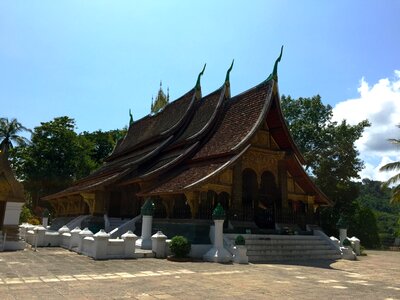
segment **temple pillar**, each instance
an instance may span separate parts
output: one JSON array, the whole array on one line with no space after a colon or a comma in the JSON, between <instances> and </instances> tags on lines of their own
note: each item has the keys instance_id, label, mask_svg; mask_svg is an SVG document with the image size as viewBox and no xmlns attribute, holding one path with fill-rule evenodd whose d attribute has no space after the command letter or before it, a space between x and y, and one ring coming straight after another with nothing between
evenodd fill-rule
<instances>
[{"instance_id":1,"label":"temple pillar","mask_svg":"<svg viewBox=\"0 0 400 300\"><path fill-rule=\"evenodd\" d=\"M106 198L107 194L103 191L96 191L95 194L95 198L94 213L95 215L99 215L103 216L107 211L106 210L106 205L105 207L106 202Z\"/></svg>"},{"instance_id":2,"label":"temple pillar","mask_svg":"<svg viewBox=\"0 0 400 300\"><path fill-rule=\"evenodd\" d=\"M308 196L307 199L307 211L310 212L314 212L315 198L315 196Z\"/></svg>"},{"instance_id":3,"label":"temple pillar","mask_svg":"<svg viewBox=\"0 0 400 300\"><path fill-rule=\"evenodd\" d=\"M167 218L172 218L173 216L174 200L173 196L163 196L162 199L163 204L165 205L167 216Z\"/></svg>"},{"instance_id":4,"label":"temple pillar","mask_svg":"<svg viewBox=\"0 0 400 300\"><path fill-rule=\"evenodd\" d=\"M284 160L279 160L278 163L278 180L280 188L281 193L282 205L283 208L287 208L288 206L288 197L287 178L287 170L286 161Z\"/></svg>"},{"instance_id":5,"label":"temple pillar","mask_svg":"<svg viewBox=\"0 0 400 300\"><path fill-rule=\"evenodd\" d=\"M95 210L95 194L93 193L82 193L81 195L84 202L88 205L90 214L93 215Z\"/></svg>"},{"instance_id":6,"label":"temple pillar","mask_svg":"<svg viewBox=\"0 0 400 300\"><path fill-rule=\"evenodd\" d=\"M239 159L233 168L233 177L232 192L231 203L233 210L241 208L242 204L242 161L243 160Z\"/></svg>"},{"instance_id":7,"label":"temple pillar","mask_svg":"<svg viewBox=\"0 0 400 300\"><path fill-rule=\"evenodd\" d=\"M195 219L198 213L199 205L199 192L189 192L185 193L185 196L189 206L190 206L191 211L191 215L192 219Z\"/></svg>"}]
</instances>

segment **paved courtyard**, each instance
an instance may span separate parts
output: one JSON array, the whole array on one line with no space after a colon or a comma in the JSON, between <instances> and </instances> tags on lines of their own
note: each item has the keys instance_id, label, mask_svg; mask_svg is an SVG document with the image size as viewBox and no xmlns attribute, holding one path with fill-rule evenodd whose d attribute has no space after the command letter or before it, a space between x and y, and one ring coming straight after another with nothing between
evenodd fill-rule
<instances>
[{"instance_id":1,"label":"paved courtyard","mask_svg":"<svg viewBox=\"0 0 400 300\"><path fill-rule=\"evenodd\" d=\"M177 299L389 299L400 299L400 252L367 251L368 256L363 256L357 261L344 261L295 264L291 263L238 265L232 264L218 264L199 262L171 262L166 260L150 259L96 261L61 248L43 248L34 253L30 248L19 252L0 252L0 299Z\"/></svg>"}]
</instances>

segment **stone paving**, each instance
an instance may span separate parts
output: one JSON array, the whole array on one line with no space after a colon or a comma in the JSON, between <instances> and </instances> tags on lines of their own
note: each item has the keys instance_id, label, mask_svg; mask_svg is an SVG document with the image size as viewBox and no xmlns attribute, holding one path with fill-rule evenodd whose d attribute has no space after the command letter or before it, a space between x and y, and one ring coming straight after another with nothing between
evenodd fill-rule
<instances>
[{"instance_id":1,"label":"stone paving","mask_svg":"<svg viewBox=\"0 0 400 300\"><path fill-rule=\"evenodd\" d=\"M0 253L0 299L174 299L326 299L400 299L400 252L367 251L367 255L356 261L317 262L260 264L239 265L233 264L220 264L200 262L174 262L158 259L143 259L96 261L61 248L39 248L37 252L27 249L23 251Z\"/></svg>"}]
</instances>

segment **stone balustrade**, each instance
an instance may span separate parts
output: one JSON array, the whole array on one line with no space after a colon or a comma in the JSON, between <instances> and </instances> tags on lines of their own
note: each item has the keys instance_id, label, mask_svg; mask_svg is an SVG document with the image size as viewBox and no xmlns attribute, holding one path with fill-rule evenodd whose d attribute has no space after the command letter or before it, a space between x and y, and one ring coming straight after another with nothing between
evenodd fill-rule
<instances>
[{"instance_id":1,"label":"stone balustrade","mask_svg":"<svg viewBox=\"0 0 400 300\"><path fill-rule=\"evenodd\" d=\"M115 239L110 239L110 235L103 230L101 230L94 235L88 228L83 229L83 230L78 227L70 231L68 227L64 226L57 231L50 231L40 225L39 226L35 226L28 224L24 224L20 226L21 236L26 242L34 247L59 246L90 257L97 259L126 258L135 258L136 248L135 244L138 237L131 231L128 231L119 238Z\"/></svg>"}]
</instances>

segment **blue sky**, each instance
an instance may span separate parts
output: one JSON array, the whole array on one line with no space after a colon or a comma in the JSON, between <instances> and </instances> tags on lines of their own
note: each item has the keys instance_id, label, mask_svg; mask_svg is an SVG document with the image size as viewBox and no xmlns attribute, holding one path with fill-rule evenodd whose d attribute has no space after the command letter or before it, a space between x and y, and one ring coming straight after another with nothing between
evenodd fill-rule
<instances>
[{"instance_id":1,"label":"blue sky","mask_svg":"<svg viewBox=\"0 0 400 300\"><path fill-rule=\"evenodd\" d=\"M360 91L362 80L371 88L386 77L393 86L394 96L399 92L396 84L400 80L394 70L400 70L400 1L160 1L30 1L2 0L0 4L0 117L15 117L26 126L32 128L57 116L68 115L76 120L78 131L108 130L126 126L129 120L128 111L131 107L135 120L149 113L152 94L156 94L161 79L170 89L171 99L177 98L192 87L204 63L208 65L202 81L203 93L211 92L222 84L231 60L235 58L235 65L231 75L232 95L236 94L257 84L266 78L271 71L281 45L285 47L279 70L280 93L297 97L306 97L320 94L324 102L333 106L351 99L362 99ZM382 153L374 153L375 157L368 158L374 166L381 162ZM363 159L371 153L364 149ZM390 153L389 160L396 158Z\"/></svg>"}]
</instances>

